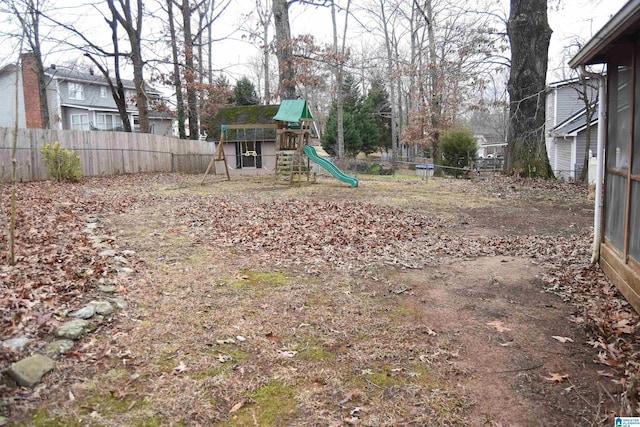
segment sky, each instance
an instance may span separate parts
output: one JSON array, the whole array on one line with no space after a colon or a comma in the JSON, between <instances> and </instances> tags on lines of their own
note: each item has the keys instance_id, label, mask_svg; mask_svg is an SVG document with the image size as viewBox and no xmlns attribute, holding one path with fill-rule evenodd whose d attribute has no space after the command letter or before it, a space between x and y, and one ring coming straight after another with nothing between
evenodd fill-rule
<instances>
[{"instance_id":1,"label":"sky","mask_svg":"<svg viewBox=\"0 0 640 427\"><path fill-rule=\"evenodd\" d=\"M548 81L553 81L567 78L569 60L577 50L575 46L576 40L581 40L584 45L627 1L623 0L548 0L549 5L548 12L549 23L553 31L549 52L549 64ZM308 33L313 34L318 42L332 43L332 31L330 9L304 6L294 3L290 10L292 36ZM233 77L247 73L244 65L248 62L248 58L259 54L258 49L245 42L229 40L218 46L218 51L231 52L227 55L220 55L214 60L217 66L229 71ZM238 21L231 18L217 26L217 35L229 34ZM251 4L252 0L236 1L234 7L241 11L247 11ZM509 0L501 0L503 10L508 14ZM354 29L357 25L352 19L349 23L350 29ZM339 14L339 23L344 19L344 14Z\"/></svg>"},{"instance_id":2,"label":"sky","mask_svg":"<svg viewBox=\"0 0 640 427\"><path fill-rule=\"evenodd\" d=\"M583 44L587 41L625 4L627 0L548 0L549 8L548 14L550 25L553 31L550 48L548 82L567 78L567 62L576 51L575 40L582 40ZM244 75L252 77L250 66L251 60L260 54L258 47L240 39L240 33L236 31L242 21L241 16L255 7L255 0L232 0L231 6L223 18L214 24L214 37L224 39L214 44L214 68L224 70L232 82ZM332 27L329 7L314 7L293 3L290 9L291 35L312 34L319 43L332 43ZM81 0L49 0L57 7L68 7L65 11L70 17L77 13L78 26L84 25L88 31L95 31L95 28L104 28L107 36L108 30L100 17L96 14L78 13ZM75 52L61 51L44 59L46 64L60 64L74 56L79 57ZM360 39L367 37L359 33L348 41L353 44L360 44ZM354 19L350 18L349 31L360 31ZM504 13L508 12L509 0L493 0L501 3ZM366 0L353 0L353 9ZM339 13L338 19L341 24L344 19L344 13ZM96 4L95 0L83 0L89 4ZM105 42L109 42L109 37L105 37Z\"/></svg>"}]
</instances>

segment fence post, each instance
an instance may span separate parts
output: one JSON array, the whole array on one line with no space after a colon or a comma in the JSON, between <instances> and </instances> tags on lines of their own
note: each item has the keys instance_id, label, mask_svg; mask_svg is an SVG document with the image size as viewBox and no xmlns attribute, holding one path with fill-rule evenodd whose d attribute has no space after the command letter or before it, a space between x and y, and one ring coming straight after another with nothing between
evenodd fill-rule
<instances>
[{"instance_id":1,"label":"fence post","mask_svg":"<svg viewBox=\"0 0 640 427\"><path fill-rule=\"evenodd\" d=\"M171 173L174 173L175 172L174 163L174 153L172 152L170 153L171 157Z\"/></svg>"}]
</instances>

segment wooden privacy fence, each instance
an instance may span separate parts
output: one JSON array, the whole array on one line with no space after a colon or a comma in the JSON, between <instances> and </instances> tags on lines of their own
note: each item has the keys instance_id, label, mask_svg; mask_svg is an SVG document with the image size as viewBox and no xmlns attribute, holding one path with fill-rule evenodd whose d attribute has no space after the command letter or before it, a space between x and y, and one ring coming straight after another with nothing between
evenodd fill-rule
<instances>
[{"instance_id":1,"label":"wooden privacy fence","mask_svg":"<svg viewBox=\"0 0 640 427\"><path fill-rule=\"evenodd\" d=\"M17 180L23 182L45 180L49 177L48 170L43 161L40 149L46 143L52 144L57 140L66 149L74 150L80 157L83 176L99 176L146 172L174 172L199 173L204 171L216 148L216 144L212 142L185 140L148 134L99 131L75 131L63 130L19 129L17 137ZM13 129L0 127L0 182L9 182L11 178L11 155L13 143Z\"/></svg>"}]
</instances>

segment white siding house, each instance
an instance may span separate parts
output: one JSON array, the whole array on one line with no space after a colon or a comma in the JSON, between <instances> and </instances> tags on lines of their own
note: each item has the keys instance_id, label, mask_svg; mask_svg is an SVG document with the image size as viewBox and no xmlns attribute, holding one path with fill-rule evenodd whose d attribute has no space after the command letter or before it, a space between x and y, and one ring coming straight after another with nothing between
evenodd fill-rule
<instances>
[{"instance_id":1,"label":"white siding house","mask_svg":"<svg viewBox=\"0 0 640 427\"><path fill-rule=\"evenodd\" d=\"M62 130L77 130L88 131L92 130L115 131L123 130L122 121L119 114L108 83L104 77L96 75L92 72L83 73L59 67L52 66L45 69L47 84L47 101L50 119L50 128ZM18 111L19 128L41 127L39 99L33 66L29 66L30 54L23 54L23 64L20 69L15 65L8 65L0 70L0 127L13 127L15 118L16 78L17 75ZM152 134L171 136L173 119L169 114L149 111ZM132 81L123 81L126 95L130 100L127 105L127 112L134 131L138 130L138 112L134 101L135 87ZM151 99L159 99L160 93L150 87L147 91Z\"/></svg>"},{"instance_id":2,"label":"white siding house","mask_svg":"<svg viewBox=\"0 0 640 427\"><path fill-rule=\"evenodd\" d=\"M545 131L547 151L550 163L556 177L560 179L574 180L578 178L582 170L585 157L589 155L585 150L587 140L586 135L586 113L585 104L581 97L581 84L578 78L549 84L547 89L546 106L546 127ZM590 124L591 128L590 147L591 151L595 146L597 131L597 118L595 112L597 106L593 105L594 114ZM593 102L597 96L597 89L588 83L587 97Z\"/></svg>"}]
</instances>

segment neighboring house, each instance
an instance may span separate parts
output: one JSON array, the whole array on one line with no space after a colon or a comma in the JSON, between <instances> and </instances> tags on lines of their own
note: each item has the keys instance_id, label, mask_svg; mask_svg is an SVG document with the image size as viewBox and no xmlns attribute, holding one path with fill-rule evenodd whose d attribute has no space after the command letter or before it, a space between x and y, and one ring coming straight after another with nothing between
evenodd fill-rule
<instances>
[{"instance_id":1,"label":"neighboring house","mask_svg":"<svg viewBox=\"0 0 640 427\"><path fill-rule=\"evenodd\" d=\"M47 84L47 97L50 119L50 125L52 129L88 131L92 130L115 131L123 131L122 122L108 84L105 78L92 72L84 73L52 66L45 69ZM36 75L32 54L22 54L22 69L13 64L0 69L0 127L13 127L15 119L15 98L17 77L18 105L18 124L20 128L43 128ZM150 111L150 119L151 133L159 135L171 136L173 117L169 114ZM134 131L139 131L138 113L135 103L135 87L132 81L126 80L123 83L128 103L129 118ZM159 99L161 94L155 90L148 87L147 92L151 101Z\"/></svg>"},{"instance_id":2,"label":"neighboring house","mask_svg":"<svg viewBox=\"0 0 640 427\"><path fill-rule=\"evenodd\" d=\"M606 108L606 118L602 115L605 127L598 136L599 151L603 154L598 157L598 176L602 178L597 180L595 212L594 261L598 260L604 272L633 306L640 313L640 0L631 0L579 51L569 64L574 68L594 64L606 64L606 102L602 106Z\"/></svg>"},{"instance_id":3,"label":"neighboring house","mask_svg":"<svg viewBox=\"0 0 640 427\"><path fill-rule=\"evenodd\" d=\"M585 102L581 99L582 85L579 79L571 79L550 84L547 88L546 103L546 116L545 131L547 152L552 170L557 178L561 179L574 180L579 178L584 164L585 155L589 155L586 149L587 140L586 136L586 113ZM597 105L592 106L594 112L591 122L590 150L594 152L597 132L597 116L595 112ZM595 101L597 97L597 90L592 83L587 83L587 96L589 100Z\"/></svg>"}]
</instances>

